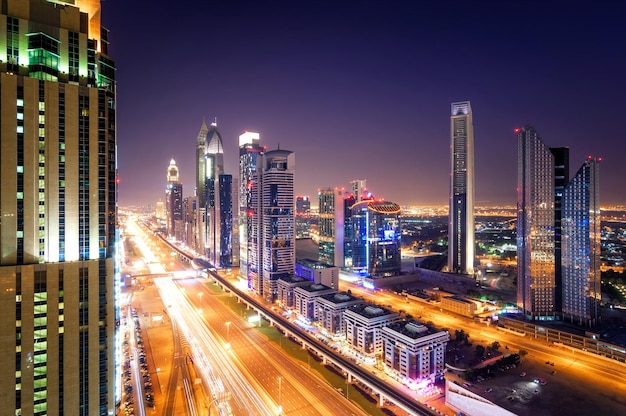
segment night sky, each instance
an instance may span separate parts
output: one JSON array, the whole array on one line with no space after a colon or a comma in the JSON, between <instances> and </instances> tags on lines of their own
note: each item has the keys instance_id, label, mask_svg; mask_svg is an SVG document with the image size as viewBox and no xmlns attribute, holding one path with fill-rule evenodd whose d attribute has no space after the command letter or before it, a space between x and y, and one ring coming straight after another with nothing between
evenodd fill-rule
<instances>
[{"instance_id":1,"label":"night sky","mask_svg":"<svg viewBox=\"0 0 626 416\"><path fill-rule=\"evenodd\" d=\"M317 206L317 188L348 187L351 179L366 179L373 195L404 205L448 204L450 159L450 103L470 100L474 116L476 205L515 204L517 176L515 127L532 123L548 146L570 146L571 175L575 173L588 155L601 156L601 204L626 203L626 1L573 2L569 1L302 1L108 1L102 1L102 24L110 30L110 53L117 64L119 205L152 204L165 196L166 170L172 157L178 162L185 196L194 195L195 143L203 119L216 120L224 142L226 172L238 176L238 135L246 130L260 132L262 145L296 152L296 194L309 195Z\"/></svg>"}]
</instances>

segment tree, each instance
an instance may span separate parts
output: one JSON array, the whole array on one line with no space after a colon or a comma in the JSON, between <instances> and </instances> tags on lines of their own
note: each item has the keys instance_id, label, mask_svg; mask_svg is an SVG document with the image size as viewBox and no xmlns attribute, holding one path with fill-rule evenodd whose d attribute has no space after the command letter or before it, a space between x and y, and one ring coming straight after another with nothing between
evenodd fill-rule
<instances>
[{"instance_id":1,"label":"tree","mask_svg":"<svg viewBox=\"0 0 626 416\"><path fill-rule=\"evenodd\" d=\"M478 358L482 358L485 352L485 347L484 347L481 345L477 345L475 348L475 353Z\"/></svg>"},{"instance_id":2,"label":"tree","mask_svg":"<svg viewBox=\"0 0 626 416\"><path fill-rule=\"evenodd\" d=\"M501 346L499 342L498 341L494 341L490 346L490 347L494 352L498 350L500 347Z\"/></svg>"},{"instance_id":3,"label":"tree","mask_svg":"<svg viewBox=\"0 0 626 416\"><path fill-rule=\"evenodd\" d=\"M520 357L521 358L522 358L529 353L526 350L522 349L520 349L518 353Z\"/></svg>"}]
</instances>

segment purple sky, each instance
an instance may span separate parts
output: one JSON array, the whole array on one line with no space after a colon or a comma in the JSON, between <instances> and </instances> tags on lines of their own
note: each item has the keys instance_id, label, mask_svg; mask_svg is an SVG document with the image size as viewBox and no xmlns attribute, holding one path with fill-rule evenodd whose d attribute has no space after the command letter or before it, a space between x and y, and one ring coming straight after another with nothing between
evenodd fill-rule
<instances>
[{"instance_id":1,"label":"purple sky","mask_svg":"<svg viewBox=\"0 0 626 416\"><path fill-rule=\"evenodd\" d=\"M270 150L278 146L296 153L296 194L311 195L315 206L317 188L348 186L350 179L366 179L373 195L401 204L447 204L449 189L450 102L471 100L474 119L477 204L516 204L516 139L513 128L532 123L548 146L569 146L572 175L590 153L604 158L601 170L601 204L626 203L625 123L626 63L626 5L619 1L595 1L580 5L567 1L318 1L103 1L102 24L110 29L111 55L116 60L118 87L118 146L120 205L153 203L164 196L166 170L173 156L180 169L185 197L194 194L195 142L203 117L209 122L216 118L224 141L226 172L237 176L238 136L245 130L260 132L262 144Z\"/></svg>"}]
</instances>

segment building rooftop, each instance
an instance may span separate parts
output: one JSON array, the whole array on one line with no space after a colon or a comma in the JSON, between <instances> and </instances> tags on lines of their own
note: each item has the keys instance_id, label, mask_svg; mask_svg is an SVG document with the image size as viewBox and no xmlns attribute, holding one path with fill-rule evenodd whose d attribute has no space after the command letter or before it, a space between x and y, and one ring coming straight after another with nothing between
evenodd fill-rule
<instances>
[{"instance_id":1,"label":"building rooftop","mask_svg":"<svg viewBox=\"0 0 626 416\"><path fill-rule=\"evenodd\" d=\"M365 303L351 306L348 310L367 318L373 318L387 316L397 315L396 313L388 309L374 305Z\"/></svg>"},{"instance_id":2,"label":"building rooftop","mask_svg":"<svg viewBox=\"0 0 626 416\"><path fill-rule=\"evenodd\" d=\"M320 261L308 258L299 258L295 260L297 264L313 269L323 269L327 268L338 267L336 266L330 265Z\"/></svg>"},{"instance_id":3,"label":"building rooftop","mask_svg":"<svg viewBox=\"0 0 626 416\"><path fill-rule=\"evenodd\" d=\"M417 339L425 336L434 334L442 331L433 330L420 322L418 321L413 320L409 321L403 321L392 324L388 326L388 329L406 336L413 339Z\"/></svg>"},{"instance_id":4,"label":"building rooftop","mask_svg":"<svg viewBox=\"0 0 626 416\"><path fill-rule=\"evenodd\" d=\"M294 283L294 284L298 283L307 284L305 283L313 284L314 282L310 280L300 276L294 275L291 275L287 276L282 276L277 280L281 280L284 281L288 283Z\"/></svg>"},{"instance_id":5,"label":"building rooftop","mask_svg":"<svg viewBox=\"0 0 626 416\"><path fill-rule=\"evenodd\" d=\"M324 299L332 303L337 304L350 302L355 301L362 301L361 299L351 295L346 292L341 292L339 293L332 293L320 296L320 298Z\"/></svg>"},{"instance_id":6,"label":"building rooftop","mask_svg":"<svg viewBox=\"0 0 626 416\"><path fill-rule=\"evenodd\" d=\"M321 284L315 283L310 285L298 288L298 289L311 293L316 293L320 292L331 291L336 292L335 290L330 287Z\"/></svg>"}]
</instances>

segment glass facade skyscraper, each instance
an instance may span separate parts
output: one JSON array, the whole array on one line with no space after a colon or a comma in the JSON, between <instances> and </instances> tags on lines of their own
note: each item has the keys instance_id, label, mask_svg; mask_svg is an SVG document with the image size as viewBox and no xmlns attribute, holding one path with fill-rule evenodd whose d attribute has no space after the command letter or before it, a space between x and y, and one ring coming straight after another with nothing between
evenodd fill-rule
<instances>
[{"instance_id":1,"label":"glass facade skyscraper","mask_svg":"<svg viewBox=\"0 0 626 416\"><path fill-rule=\"evenodd\" d=\"M564 189L562 201L562 268L563 302L562 311L564 320L584 326L590 327L598 323L600 316L601 284L600 277L600 255L601 247L600 236L601 220L599 198L599 167L600 159L595 157L589 157Z\"/></svg>"},{"instance_id":2,"label":"glass facade skyscraper","mask_svg":"<svg viewBox=\"0 0 626 416\"><path fill-rule=\"evenodd\" d=\"M529 320L547 320L562 319L584 326L593 326L599 321L600 283L600 219L599 196L599 159L590 157L569 181L569 148L547 148L531 125L517 130L518 138L518 216L517 220L518 306Z\"/></svg>"},{"instance_id":3,"label":"glass facade skyscraper","mask_svg":"<svg viewBox=\"0 0 626 416\"><path fill-rule=\"evenodd\" d=\"M550 149L543 143L534 127L526 126L517 130L518 138L518 179L517 212L517 245L518 267L517 300L518 306L529 319L538 320L555 319L557 315L555 304L555 216L555 166L554 157Z\"/></svg>"},{"instance_id":4,"label":"glass facade skyscraper","mask_svg":"<svg viewBox=\"0 0 626 416\"><path fill-rule=\"evenodd\" d=\"M475 237L474 230L474 143L472 117L472 110L469 101L452 103L451 108L451 172L448 247L448 271L458 273L473 274L474 270Z\"/></svg>"},{"instance_id":5,"label":"glass facade skyscraper","mask_svg":"<svg viewBox=\"0 0 626 416\"><path fill-rule=\"evenodd\" d=\"M319 243L319 261L326 264L340 267L344 267L344 190L329 188L318 191L319 201L319 214L318 221Z\"/></svg>"},{"instance_id":6,"label":"glass facade skyscraper","mask_svg":"<svg viewBox=\"0 0 626 416\"><path fill-rule=\"evenodd\" d=\"M352 205L350 219L351 225L352 270L366 276L372 276L385 277L399 274L401 269L401 234L400 217L401 209L399 205L392 202L384 201L365 200Z\"/></svg>"},{"instance_id":7,"label":"glass facade skyscraper","mask_svg":"<svg viewBox=\"0 0 626 416\"><path fill-rule=\"evenodd\" d=\"M249 288L255 290L259 290L259 264L257 244L253 238L254 232L258 232L254 220L258 208L252 198L254 192L258 192L258 184L256 178L257 169L265 149L259 143L259 134L254 132L246 132L239 136L239 258L240 266L239 270L240 276L246 280Z\"/></svg>"},{"instance_id":8,"label":"glass facade skyscraper","mask_svg":"<svg viewBox=\"0 0 626 416\"><path fill-rule=\"evenodd\" d=\"M0 208L2 219L0 226L0 304L3 308L0 323L0 395L3 415L113 415L121 391L119 366L120 350L117 342L119 278L116 256L118 236L116 226L117 217L116 114L115 64L108 54L108 31L101 26L100 0L81 1L3 0L0 4L0 86L1 187Z\"/></svg>"}]
</instances>

